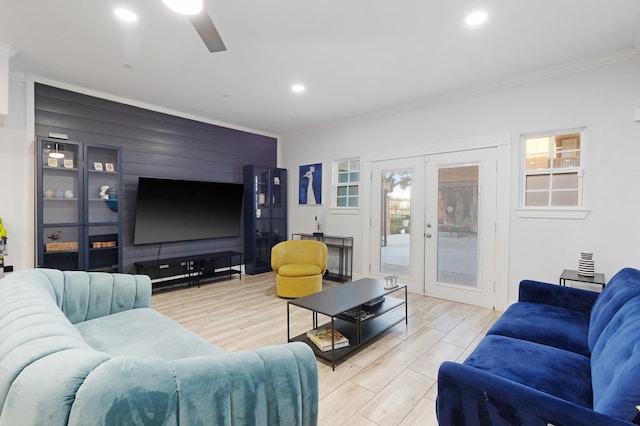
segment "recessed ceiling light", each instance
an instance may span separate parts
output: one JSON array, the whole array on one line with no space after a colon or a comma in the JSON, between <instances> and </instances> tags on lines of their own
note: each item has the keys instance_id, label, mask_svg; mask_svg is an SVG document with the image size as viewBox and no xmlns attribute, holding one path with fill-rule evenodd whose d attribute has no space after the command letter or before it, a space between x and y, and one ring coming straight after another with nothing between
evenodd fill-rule
<instances>
[{"instance_id":1,"label":"recessed ceiling light","mask_svg":"<svg viewBox=\"0 0 640 426\"><path fill-rule=\"evenodd\" d=\"M136 22L138 19L137 15L133 12L129 10L120 8L116 9L115 8L114 14L120 19L127 22Z\"/></svg>"},{"instance_id":2,"label":"recessed ceiling light","mask_svg":"<svg viewBox=\"0 0 640 426\"><path fill-rule=\"evenodd\" d=\"M203 7L203 0L163 0L164 4L175 12L187 15L193 15L197 14L201 12Z\"/></svg>"},{"instance_id":3,"label":"recessed ceiling light","mask_svg":"<svg viewBox=\"0 0 640 426\"><path fill-rule=\"evenodd\" d=\"M298 83L291 85L291 90L295 93L301 93L305 92L306 89L304 85Z\"/></svg>"},{"instance_id":4,"label":"recessed ceiling light","mask_svg":"<svg viewBox=\"0 0 640 426\"><path fill-rule=\"evenodd\" d=\"M487 12L483 11L476 11L466 16L465 21L466 25L471 26L477 26L482 24L487 20L488 16Z\"/></svg>"}]
</instances>

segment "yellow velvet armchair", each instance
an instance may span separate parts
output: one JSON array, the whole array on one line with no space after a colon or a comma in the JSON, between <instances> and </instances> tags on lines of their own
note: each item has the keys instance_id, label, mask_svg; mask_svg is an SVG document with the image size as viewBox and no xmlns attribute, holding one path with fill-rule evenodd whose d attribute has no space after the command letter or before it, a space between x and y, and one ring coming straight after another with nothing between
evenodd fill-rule
<instances>
[{"instance_id":1,"label":"yellow velvet armchair","mask_svg":"<svg viewBox=\"0 0 640 426\"><path fill-rule=\"evenodd\" d=\"M277 273L276 284L277 295L284 298L296 298L322 291L322 278L326 270L327 260L327 246L322 242L314 240L287 240L274 245L271 252L271 267Z\"/></svg>"}]
</instances>

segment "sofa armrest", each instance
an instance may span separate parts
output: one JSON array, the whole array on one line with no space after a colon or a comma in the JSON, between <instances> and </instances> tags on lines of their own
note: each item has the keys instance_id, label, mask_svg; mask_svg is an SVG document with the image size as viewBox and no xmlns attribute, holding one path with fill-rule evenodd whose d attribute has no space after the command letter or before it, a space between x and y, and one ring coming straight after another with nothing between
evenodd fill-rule
<instances>
[{"instance_id":1,"label":"sofa armrest","mask_svg":"<svg viewBox=\"0 0 640 426\"><path fill-rule=\"evenodd\" d=\"M529 280L524 280L520 282L519 291L519 302L524 302L537 303L551 305L574 311L588 313L590 312L592 307L600 293L577 288L569 287Z\"/></svg>"},{"instance_id":2,"label":"sofa armrest","mask_svg":"<svg viewBox=\"0 0 640 426\"><path fill-rule=\"evenodd\" d=\"M76 323L97 318L131 309L151 307L151 279L145 275L75 271L63 271L63 286L56 289L59 306L72 323Z\"/></svg>"},{"instance_id":3,"label":"sofa armrest","mask_svg":"<svg viewBox=\"0 0 640 426\"><path fill-rule=\"evenodd\" d=\"M319 400L319 389L316 360L312 350L304 343L297 342L283 345L269 346L250 351L227 353L218 357L206 359L202 358L176 362L175 368L178 389L180 389L179 424L212 424L211 419L218 418L217 424L259 424L278 425L282 424L304 426L317 424ZM197 365L200 360L210 363L210 368L204 369ZM202 388L204 380L211 391ZM198 407L198 411L188 410L188 407ZM217 389L210 387L215 382Z\"/></svg>"},{"instance_id":4,"label":"sofa armrest","mask_svg":"<svg viewBox=\"0 0 640 426\"><path fill-rule=\"evenodd\" d=\"M202 356L182 359L169 362L155 358L129 357L115 357L91 370L73 395L55 395L71 404L68 414L68 425L136 424L139 419L153 419L153 424L210 425L250 424L315 426L318 420L318 388L317 365L313 351L304 343L296 342L248 351L229 353L214 357ZM51 395L44 394L43 400L59 401ZM37 405L28 398L22 398L35 409Z\"/></svg>"},{"instance_id":5,"label":"sofa armrest","mask_svg":"<svg viewBox=\"0 0 640 426\"><path fill-rule=\"evenodd\" d=\"M438 377L438 392L436 407L439 425L494 426L521 424L532 426L565 425L594 425L607 426L632 425L632 423L596 412L589 408L572 403L523 385L466 365L446 361L440 367Z\"/></svg>"}]
</instances>

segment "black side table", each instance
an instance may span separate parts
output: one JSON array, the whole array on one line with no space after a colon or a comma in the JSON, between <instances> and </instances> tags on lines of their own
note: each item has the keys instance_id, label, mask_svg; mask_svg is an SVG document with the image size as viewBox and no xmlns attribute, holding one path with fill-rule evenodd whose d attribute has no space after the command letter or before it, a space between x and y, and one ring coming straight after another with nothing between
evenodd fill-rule
<instances>
[{"instance_id":1,"label":"black side table","mask_svg":"<svg viewBox=\"0 0 640 426\"><path fill-rule=\"evenodd\" d=\"M565 286L567 281L580 282L601 285L603 289L606 284L604 274L600 273L595 273L593 277L584 276L578 274L577 270L572 270L564 269L559 279L559 285Z\"/></svg>"}]
</instances>

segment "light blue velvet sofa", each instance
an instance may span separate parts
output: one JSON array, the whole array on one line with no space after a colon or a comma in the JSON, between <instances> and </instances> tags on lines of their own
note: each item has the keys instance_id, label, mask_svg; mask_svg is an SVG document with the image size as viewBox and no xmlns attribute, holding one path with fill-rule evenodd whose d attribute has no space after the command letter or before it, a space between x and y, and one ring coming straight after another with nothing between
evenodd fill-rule
<instances>
[{"instance_id":1,"label":"light blue velvet sofa","mask_svg":"<svg viewBox=\"0 0 640 426\"><path fill-rule=\"evenodd\" d=\"M640 420L638 409L640 402L640 271L625 267L613 277L601 293L527 280L520 282L519 301L507 309L463 364L445 362L440 366L438 378L437 414L440 425L481 426L496 425L566 426L575 425L630 425Z\"/></svg>"},{"instance_id":2,"label":"light blue velvet sofa","mask_svg":"<svg viewBox=\"0 0 640 426\"><path fill-rule=\"evenodd\" d=\"M11 273L0 281L0 426L33 425L306 425L317 425L318 403L317 363L311 350L306 344L294 343L266 347L244 352L228 353L150 308L151 282L147 276L35 269Z\"/></svg>"}]
</instances>

